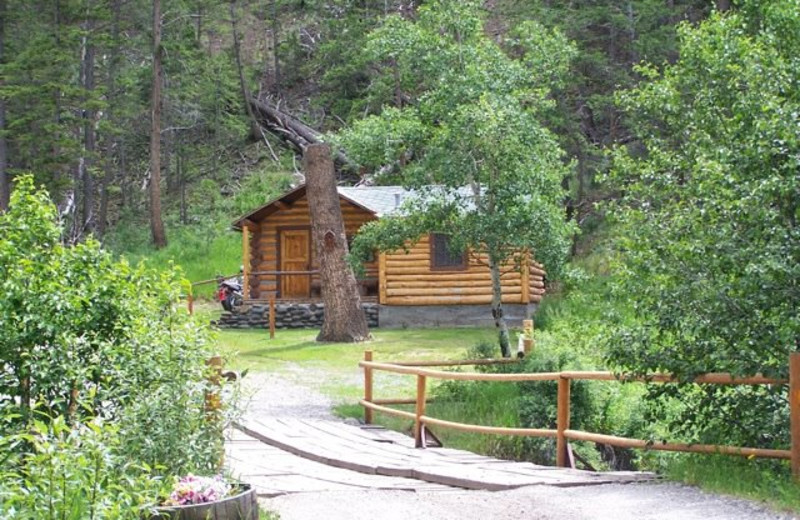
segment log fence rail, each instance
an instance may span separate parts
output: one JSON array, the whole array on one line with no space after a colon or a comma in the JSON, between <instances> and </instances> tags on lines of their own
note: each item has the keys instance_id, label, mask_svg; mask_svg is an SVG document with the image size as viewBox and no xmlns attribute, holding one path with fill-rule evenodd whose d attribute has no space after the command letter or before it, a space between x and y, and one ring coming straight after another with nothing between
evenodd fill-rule
<instances>
[{"instance_id":1,"label":"log fence rail","mask_svg":"<svg viewBox=\"0 0 800 520\"><path fill-rule=\"evenodd\" d=\"M563 371L559 372L502 374L450 372L429 368L468 365L485 365L513 363L517 360L495 360L374 362L372 351L365 351L364 358L358 365L364 370L364 398L359 402L365 408L365 423L373 423L373 411L412 420L416 448L425 448L425 427L434 426L475 433L556 438L556 466L561 467L574 467L568 441L589 441L627 448L710 454L722 454L790 460L793 477L800 481L800 352L791 353L789 360L789 379L772 378L759 375L748 377L737 377L727 373L708 373L695 377L692 382L698 384L727 385L789 385L790 426L791 436L790 449L784 450L715 445L658 442L595 433L570 429L570 388L572 380L635 382L668 384L682 382L672 374L653 374L645 377L621 376L602 371ZM469 424L437 419L426 414L428 380L494 381L499 382L558 381L556 429L512 428ZM374 375L375 371L416 376L416 397L412 399L374 399ZM414 404L414 412L390 408L395 404Z\"/></svg>"}]
</instances>

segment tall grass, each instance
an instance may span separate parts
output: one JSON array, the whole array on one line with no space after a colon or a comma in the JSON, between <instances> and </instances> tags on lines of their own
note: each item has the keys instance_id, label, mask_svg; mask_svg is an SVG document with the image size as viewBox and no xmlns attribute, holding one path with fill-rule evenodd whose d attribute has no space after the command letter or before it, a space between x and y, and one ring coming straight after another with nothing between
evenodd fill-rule
<instances>
[{"instance_id":1,"label":"tall grass","mask_svg":"<svg viewBox=\"0 0 800 520\"><path fill-rule=\"evenodd\" d=\"M118 249L119 254L133 264L143 262L154 269L173 264L180 267L186 279L193 282L212 279L219 275L230 275L238 273L241 265L241 238L238 233L218 229L201 232L197 228L177 227L170 231L168 246L158 251L148 243L149 235L143 239L128 240L125 247ZM217 287L213 284L195 287L195 295L209 297Z\"/></svg>"},{"instance_id":2,"label":"tall grass","mask_svg":"<svg viewBox=\"0 0 800 520\"><path fill-rule=\"evenodd\" d=\"M231 225L235 219L273 199L288 188L290 178L285 164L271 164L264 170L252 172L233 188L225 182L227 196L222 194L222 184L207 178L190 188L188 205L191 211L185 223L180 222L178 208L175 204L167 204L168 209L164 217L168 241L168 247L158 250L152 246L148 221L141 215L136 216L129 212L122 215L118 224L106 238L106 245L117 254L126 258L133 263L144 262L154 268L174 264L180 267L189 281L211 280L218 275L230 275L238 273L242 262L241 234L233 231ZM215 289L214 283L196 288L196 295L210 297Z\"/></svg>"}]
</instances>

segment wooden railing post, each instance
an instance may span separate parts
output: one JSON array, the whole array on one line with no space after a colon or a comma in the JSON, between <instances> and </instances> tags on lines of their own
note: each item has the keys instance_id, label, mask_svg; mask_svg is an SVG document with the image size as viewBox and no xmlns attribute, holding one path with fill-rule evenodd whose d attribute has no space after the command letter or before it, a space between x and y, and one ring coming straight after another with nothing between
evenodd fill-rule
<instances>
[{"instance_id":1,"label":"wooden railing post","mask_svg":"<svg viewBox=\"0 0 800 520\"><path fill-rule=\"evenodd\" d=\"M791 443L791 466L792 474L795 480L800 480L800 352L791 352L789 360L789 380L790 384L789 393L790 421Z\"/></svg>"},{"instance_id":2,"label":"wooden railing post","mask_svg":"<svg viewBox=\"0 0 800 520\"><path fill-rule=\"evenodd\" d=\"M373 373L372 368L364 367L364 374L365 381L364 388L364 400L371 403L373 399ZM364 412L364 418L365 424L372 424L373 420L373 410L369 408L365 407ZM371 362L373 358L373 352L367 349L364 353L364 361Z\"/></svg>"},{"instance_id":3,"label":"wooden railing post","mask_svg":"<svg viewBox=\"0 0 800 520\"><path fill-rule=\"evenodd\" d=\"M247 225L242 226L242 282L243 298L246 300L250 298L250 273L251 269L250 236L250 231Z\"/></svg>"},{"instance_id":4,"label":"wooden railing post","mask_svg":"<svg viewBox=\"0 0 800 520\"><path fill-rule=\"evenodd\" d=\"M275 298L274 294L270 296L269 305L269 323L270 339L274 339L275 335L275 325L276 319L275 312L276 314Z\"/></svg>"},{"instance_id":5,"label":"wooden railing post","mask_svg":"<svg viewBox=\"0 0 800 520\"><path fill-rule=\"evenodd\" d=\"M416 448L425 448L425 443L423 427L421 417L425 414L426 394L426 376L422 375L417 375L417 390L415 410L415 425L414 429L415 445Z\"/></svg>"},{"instance_id":6,"label":"wooden railing post","mask_svg":"<svg viewBox=\"0 0 800 520\"><path fill-rule=\"evenodd\" d=\"M562 376L558 378L557 413L557 426L556 449L556 465L559 467L568 467L569 463L567 451L567 440L564 434L565 430L569 429L570 417L570 380Z\"/></svg>"},{"instance_id":7,"label":"wooden railing post","mask_svg":"<svg viewBox=\"0 0 800 520\"><path fill-rule=\"evenodd\" d=\"M188 313L193 316L193 294L190 286L190 288L189 292L187 296L187 301Z\"/></svg>"}]
</instances>

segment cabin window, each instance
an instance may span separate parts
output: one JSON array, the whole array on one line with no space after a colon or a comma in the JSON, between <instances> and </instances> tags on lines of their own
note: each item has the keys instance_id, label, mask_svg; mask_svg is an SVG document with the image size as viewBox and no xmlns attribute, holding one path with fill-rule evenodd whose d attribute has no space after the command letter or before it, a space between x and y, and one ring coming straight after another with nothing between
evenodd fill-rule
<instances>
[{"instance_id":1,"label":"cabin window","mask_svg":"<svg viewBox=\"0 0 800 520\"><path fill-rule=\"evenodd\" d=\"M450 235L439 233L433 233L430 238L431 250L431 269L436 269L440 270L445 269L449 270L466 269L467 265L467 257L466 253L453 253L450 247Z\"/></svg>"}]
</instances>

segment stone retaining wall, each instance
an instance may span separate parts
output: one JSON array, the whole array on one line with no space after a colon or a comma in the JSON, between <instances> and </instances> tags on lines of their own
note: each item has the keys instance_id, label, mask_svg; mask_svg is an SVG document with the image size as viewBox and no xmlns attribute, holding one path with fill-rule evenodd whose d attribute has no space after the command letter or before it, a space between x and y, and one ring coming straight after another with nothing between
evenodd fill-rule
<instances>
[{"instance_id":1,"label":"stone retaining wall","mask_svg":"<svg viewBox=\"0 0 800 520\"><path fill-rule=\"evenodd\" d=\"M275 307L276 313L275 324L276 328L321 328L324 314L324 303L276 303ZM253 304L238 308L233 312L224 312L218 321L211 323L225 329L269 328L269 304ZM378 315L378 305L374 303L362 303L369 328L375 328L379 326Z\"/></svg>"}]
</instances>

